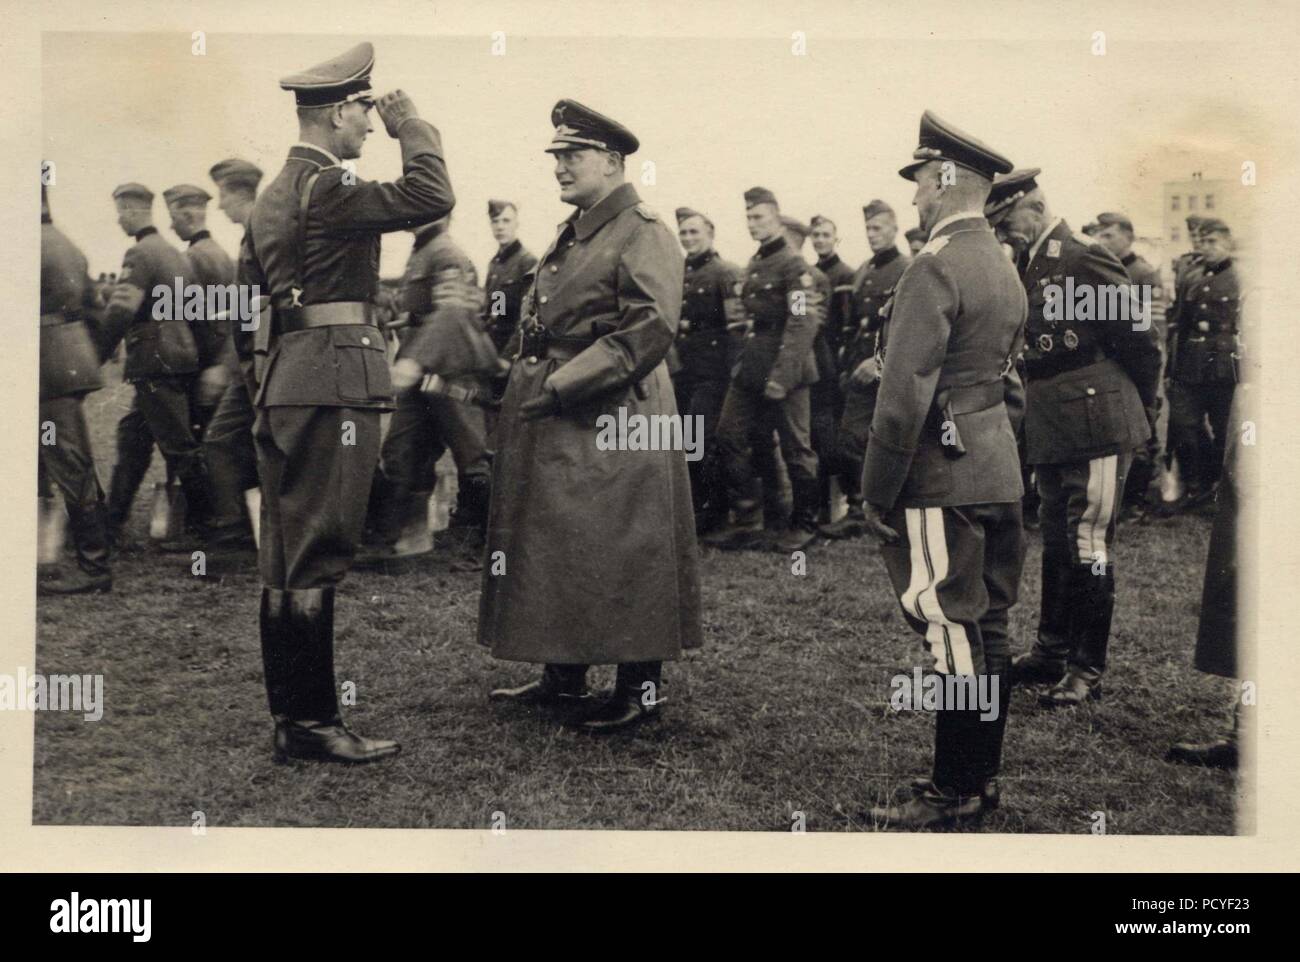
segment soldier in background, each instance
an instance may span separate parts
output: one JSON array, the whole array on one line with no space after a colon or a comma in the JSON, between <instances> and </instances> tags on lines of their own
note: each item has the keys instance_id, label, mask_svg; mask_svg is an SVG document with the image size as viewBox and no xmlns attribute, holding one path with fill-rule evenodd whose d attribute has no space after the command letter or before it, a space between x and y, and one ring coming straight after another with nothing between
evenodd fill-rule
<instances>
[{"instance_id":1,"label":"soldier in background","mask_svg":"<svg viewBox=\"0 0 1300 962\"><path fill-rule=\"evenodd\" d=\"M199 352L189 323L184 319L183 304L171 303L171 310L158 309L164 319L155 319L155 304L165 291L170 302L178 280L183 282L190 268L183 254L165 242L152 223L152 192L142 185L128 182L113 191L120 227L137 242L126 252L119 280L109 300L99 342L100 358L111 358L120 342L126 340L124 379L136 388L131 406L117 425L117 459L110 481L106 518L111 539L117 540L129 516L134 497L148 469L155 443L167 461L168 473L179 481L187 502L186 523L190 529L201 528L210 517L207 468L201 445L194 431L193 381L199 369Z\"/></svg>"},{"instance_id":2,"label":"soldier in background","mask_svg":"<svg viewBox=\"0 0 1300 962\"><path fill-rule=\"evenodd\" d=\"M1150 315L1148 319L1160 350L1163 373L1166 326L1165 293L1159 270L1133 250L1135 232L1131 221L1124 213L1104 212L1097 216L1095 239L1121 262L1144 304L1149 304ZM1145 447L1136 449L1123 494L1123 512L1120 520L1142 518L1150 501L1151 487L1156 478L1156 468L1161 462L1161 440L1157 428ZM1156 398L1157 426L1160 410L1164 404L1164 392L1162 384ZM1161 384L1163 377L1156 383Z\"/></svg>"},{"instance_id":3,"label":"soldier in background","mask_svg":"<svg viewBox=\"0 0 1300 962\"><path fill-rule=\"evenodd\" d=\"M1132 310L1110 317L1105 291L1112 287L1128 293L1129 278L1120 262L1100 244L1077 240L1064 220L1053 215L1037 182L1038 168L1015 171L994 184L985 210L1000 235L1017 250L1024 250L1022 278L1029 300L1024 359L1027 380L1024 436L1028 463L1032 465L1041 502L1040 515L1043 540L1041 606L1037 640L1031 652L1014 659L1015 681L1054 683L1041 700L1047 707L1075 706L1100 697L1115 600L1116 571L1113 550L1119 504L1133 451L1147 443L1154 423L1160 356L1151 328L1136 330ZM1074 318L1073 303L1063 304L1073 283L1074 296L1090 287L1100 316Z\"/></svg>"},{"instance_id":4,"label":"soldier in background","mask_svg":"<svg viewBox=\"0 0 1300 962\"><path fill-rule=\"evenodd\" d=\"M904 233L909 247L910 255L914 257L927 242L927 237L925 231L919 227L910 229Z\"/></svg>"},{"instance_id":5,"label":"soldier in background","mask_svg":"<svg viewBox=\"0 0 1300 962\"><path fill-rule=\"evenodd\" d=\"M229 256L212 237L206 226L206 207L212 196L195 185L181 184L164 191L164 200L171 218L172 230L189 245L184 254L191 269L186 278L186 283L199 285L204 290L204 315L190 321L198 350L200 372L194 383L192 406L196 416L196 434L201 440L230 379L225 354L230 337L229 318L207 316L208 292L218 287L225 288L235 282L235 266Z\"/></svg>"},{"instance_id":6,"label":"soldier in background","mask_svg":"<svg viewBox=\"0 0 1300 962\"><path fill-rule=\"evenodd\" d=\"M918 149L900 175L916 182L915 204L931 239L903 273L881 335L883 371L865 459L862 486L867 528L881 544L881 555L908 624L924 637L936 671L989 696L983 712L951 688L956 705L945 700L936 712L932 777L915 782L911 799L871 809L874 824L914 830L975 818L998 804L997 777L1011 697L1006 681L1009 652L1008 614L1017 599L1024 547L1020 515L1021 484L1013 422L1023 409L1023 392L1012 364L1021 347L1026 313L1025 293L982 214L993 176L1013 167L1008 159L926 111L922 118Z\"/></svg>"},{"instance_id":7,"label":"soldier in background","mask_svg":"<svg viewBox=\"0 0 1300 962\"><path fill-rule=\"evenodd\" d=\"M335 59L279 81L281 88L295 92L299 141L289 149L285 167L257 199L248 228L249 260L240 276L258 286L272 305L255 330L256 419L254 433L262 491L259 560L262 583L259 621L268 702L275 724L274 751L276 759L299 758L348 763L372 762L398 753L397 742L366 739L350 731L341 718L334 672L334 605L336 588L352 564L379 455L381 412L394 406L384 335L373 323L381 235L445 217L454 204L438 130L419 117L410 98L399 89L373 101L368 77L375 61L372 44L363 42ZM390 184L361 180L341 163L360 157L374 107L401 150L403 176Z\"/></svg>"},{"instance_id":8,"label":"soldier in background","mask_svg":"<svg viewBox=\"0 0 1300 962\"><path fill-rule=\"evenodd\" d=\"M52 481L62 494L77 561L76 572L59 571L57 578L37 580L39 595L64 595L111 591L112 584L104 496L99 482L82 403L85 395L101 387L98 357L85 324L95 324L100 309L83 253L51 222L46 189L42 183L41 214L40 361L38 482L43 491Z\"/></svg>"},{"instance_id":9,"label":"soldier in background","mask_svg":"<svg viewBox=\"0 0 1300 962\"><path fill-rule=\"evenodd\" d=\"M683 206L676 211L679 241L685 253L682 310L676 345L683 368L677 379L686 396L686 404L678 407L683 415L703 417L703 458L689 462L697 534L704 536L726 523L728 507L725 480L715 435L741 336L727 329L729 322L739 320L738 286L741 272L739 267L722 259L713 246L715 226L707 216Z\"/></svg>"},{"instance_id":10,"label":"soldier in background","mask_svg":"<svg viewBox=\"0 0 1300 962\"><path fill-rule=\"evenodd\" d=\"M851 282L851 330L845 331L838 363L845 406L837 428L836 443L830 470L838 479L848 501L847 515L838 522L820 526L819 533L830 539L853 538L865 533L864 515L859 494L862 466L879 385L879 364L876 358L878 336L883 320L883 311L910 259L897 248L897 222L894 210L882 200L873 200L863 207L866 236L872 255L855 273Z\"/></svg>"},{"instance_id":11,"label":"soldier in background","mask_svg":"<svg viewBox=\"0 0 1300 962\"><path fill-rule=\"evenodd\" d=\"M227 383L204 435L204 449L210 472L213 512L209 530L209 544L252 545L250 525L258 522L246 493L258 488L256 457L252 434L255 417L250 389L253 379L250 331L242 330L250 321L230 317L227 321L227 339L220 356L228 371ZM234 224L244 228L236 270L235 283L244 283L243 267L252 256L246 232L263 172L252 163L231 157L213 166L208 173L218 188L218 206Z\"/></svg>"},{"instance_id":12,"label":"soldier in background","mask_svg":"<svg viewBox=\"0 0 1300 962\"><path fill-rule=\"evenodd\" d=\"M1170 404L1169 441L1176 454L1188 489L1180 507L1193 507L1212 498L1223 464L1229 415L1235 389L1241 348L1240 335L1241 285L1232 257L1231 229L1223 221L1211 218L1201 222L1199 236L1200 263L1185 272L1182 285L1170 318L1171 357L1168 393Z\"/></svg>"},{"instance_id":13,"label":"soldier in background","mask_svg":"<svg viewBox=\"0 0 1300 962\"><path fill-rule=\"evenodd\" d=\"M843 414L844 400L838 363L847 330L851 335L854 270L834 252L839 240L835 223L822 215L815 215L810 222L812 246L818 258L815 267L829 282L829 293L826 299L825 317L814 346L818 362L818 381L811 389L814 448L819 457L819 524L830 523L832 466L838 444L837 427ZM849 493L849 505L853 504L857 497ZM850 490L856 493L856 478ZM841 481L841 491L847 491Z\"/></svg>"},{"instance_id":14,"label":"soldier in background","mask_svg":"<svg viewBox=\"0 0 1300 962\"><path fill-rule=\"evenodd\" d=\"M522 301L532 278L537 259L518 239L518 210L515 203L508 200L493 199L488 201L488 212L492 234L499 248L487 265L484 285L485 295L484 310L487 329L497 353L501 354L518 327ZM499 402L505 390L507 375L503 374L492 379L494 401ZM485 409L484 414L490 449L495 431L496 412Z\"/></svg>"}]
</instances>

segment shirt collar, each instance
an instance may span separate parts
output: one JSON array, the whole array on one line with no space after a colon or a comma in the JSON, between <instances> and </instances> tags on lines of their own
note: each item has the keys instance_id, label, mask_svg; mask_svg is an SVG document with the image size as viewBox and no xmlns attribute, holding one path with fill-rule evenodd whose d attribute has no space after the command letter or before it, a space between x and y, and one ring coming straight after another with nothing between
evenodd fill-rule
<instances>
[{"instance_id":1,"label":"shirt collar","mask_svg":"<svg viewBox=\"0 0 1300 962\"><path fill-rule=\"evenodd\" d=\"M136 232L133 236L137 242L152 234L157 234L157 228L151 225Z\"/></svg>"},{"instance_id":2,"label":"shirt collar","mask_svg":"<svg viewBox=\"0 0 1300 962\"><path fill-rule=\"evenodd\" d=\"M641 202L633 184L625 182L617 187L586 212L575 211L566 222L573 225L576 239L581 241L590 236L624 210Z\"/></svg>"},{"instance_id":3,"label":"shirt collar","mask_svg":"<svg viewBox=\"0 0 1300 962\"><path fill-rule=\"evenodd\" d=\"M712 247L707 250L688 255L685 259L686 265L694 270L718 255Z\"/></svg>"},{"instance_id":4,"label":"shirt collar","mask_svg":"<svg viewBox=\"0 0 1300 962\"><path fill-rule=\"evenodd\" d=\"M832 251L831 253L823 257L819 257L818 261L816 266L824 272L840 263L840 258L838 254Z\"/></svg>"},{"instance_id":5,"label":"shirt collar","mask_svg":"<svg viewBox=\"0 0 1300 962\"><path fill-rule=\"evenodd\" d=\"M877 267L883 266L891 262L896 258L901 256L901 251L896 247L891 247L874 254L870 259L870 263Z\"/></svg>"},{"instance_id":6,"label":"shirt collar","mask_svg":"<svg viewBox=\"0 0 1300 962\"><path fill-rule=\"evenodd\" d=\"M190 247L192 247L197 243L211 237L210 231L205 229L195 233L190 237L188 242Z\"/></svg>"},{"instance_id":7,"label":"shirt collar","mask_svg":"<svg viewBox=\"0 0 1300 962\"><path fill-rule=\"evenodd\" d=\"M316 145L300 142L293 145L289 151L289 158L308 161L322 167L331 166L342 166L341 160L329 151Z\"/></svg>"},{"instance_id":8,"label":"shirt collar","mask_svg":"<svg viewBox=\"0 0 1300 962\"><path fill-rule=\"evenodd\" d=\"M430 225L415 233L412 252L418 251L429 243L436 237L443 232L440 225Z\"/></svg>"},{"instance_id":9,"label":"shirt collar","mask_svg":"<svg viewBox=\"0 0 1300 962\"><path fill-rule=\"evenodd\" d=\"M499 248L493 259L499 262L504 262L508 260L518 252L522 245L520 239L516 239L507 245Z\"/></svg>"},{"instance_id":10,"label":"shirt collar","mask_svg":"<svg viewBox=\"0 0 1300 962\"><path fill-rule=\"evenodd\" d=\"M756 256L767 257L788 246L783 233L776 236L761 243Z\"/></svg>"},{"instance_id":11,"label":"shirt collar","mask_svg":"<svg viewBox=\"0 0 1300 962\"><path fill-rule=\"evenodd\" d=\"M961 220L978 218L983 219L983 213L976 211L962 211L944 218L934 225L929 234L929 239L933 239L942 230L951 224Z\"/></svg>"},{"instance_id":12,"label":"shirt collar","mask_svg":"<svg viewBox=\"0 0 1300 962\"><path fill-rule=\"evenodd\" d=\"M1038 251L1051 234L1056 231L1058 227L1064 224L1063 218L1057 217L1043 232L1029 249L1026 263L1031 263L1034 259Z\"/></svg>"}]
</instances>

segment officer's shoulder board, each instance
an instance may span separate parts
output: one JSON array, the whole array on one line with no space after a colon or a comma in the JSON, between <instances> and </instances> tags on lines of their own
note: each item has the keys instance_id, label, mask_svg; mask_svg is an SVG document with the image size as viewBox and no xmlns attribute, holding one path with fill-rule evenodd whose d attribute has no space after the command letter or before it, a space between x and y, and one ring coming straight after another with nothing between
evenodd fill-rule
<instances>
[{"instance_id":1,"label":"officer's shoulder board","mask_svg":"<svg viewBox=\"0 0 1300 962\"><path fill-rule=\"evenodd\" d=\"M634 208L639 215L647 221L653 222L659 220L658 215L643 202L637 204Z\"/></svg>"},{"instance_id":2,"label":"officer's shoulder board","mask_svg":"<svg viewBox=\"0 0 1300 962\"><path fill-rule=\"evenodd\" d=\"M943 250L950 241L951 235L942 235L931 239L926 243L918 253L918 257L925 254L936 254Z\"/></svg>"}]
</instances>

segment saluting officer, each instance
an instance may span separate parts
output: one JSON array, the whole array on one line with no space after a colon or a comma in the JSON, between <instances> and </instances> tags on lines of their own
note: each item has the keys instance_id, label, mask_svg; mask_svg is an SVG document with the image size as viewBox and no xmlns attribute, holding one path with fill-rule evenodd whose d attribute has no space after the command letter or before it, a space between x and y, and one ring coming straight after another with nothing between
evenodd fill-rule
<instances>
[{"instance_id":1,"label":"saluting officer","mask_svg":"<svg viewBox=\"0 0 1300 962\"><path fill-rule=\"evenodd\" d=\"M855 273L851 282L851 325L841 335L842 344L838 360L844 403L836 434L835 450L830 469L838 478L848 500L847 515L838 522L820 526L819 534L831 539L853 538L865 533L864 518L859 490L863 462L879 384L879 365L875 357L878 337L883 321L883 310L910 259L902 254L897 245L897 221L893 208L877 198L863 207L866 235L872 255Z\"/></svg>"},{"instance_id":2,"label":"saluting officer","mask_svg":"<svg viewBox=\"0 0 1300 962\"><path fill-rule=\"evenodd\" d=\"M743 547L762 539L764 513L757 489L756 467L761 467L762 497L770 502L777 477L767 466L773 432L777 433L791 483L794 508L788 525L765 543L782 552L799 550L814 540L818 504L817 457L811 442L810 386L818 380L813 344L823 312L822 297L808 264L789 245L776 196L767 188L755 187L744 192L749 233L760 246L747 267L740 297L749 329L732 377L717 428L733 517L731 523L705 540L719 547Z\"/></svg>"},{"instance_id":3,"label":"saluting officer","mask_svg":"<svg viewBox=\"0 0 1300 962\"><path fill-rule=\"evenodd\" d=\"M78 566L75 572L60 571L58 579L38 579L38 595L64 595L111 591L112 583L103 492L96 473L94 458L82 404L85 395L101 387L99 360L84 322L97 320L99 306L83 253L52 223L45 187L42 183L41 230L40 351L39 415L41 426L38 466L41 490L52 480L62 493Z\"/></svg>"},{"instance_id":4,"label":"saluting officer","mask_svg":"<svg viewBox=\"0 0 1300 962\"><path fill-rule=\"evenodd\" d=\"M243 330L252 320L232 318L226 322L227 339L221 355L228 371L228 381L205 432L203 442L210 475L213 509L209 532L209 544L249 544L250 534L249 524L257 524L259 510L247 493L258 488L256 457L252 434L255 417L249 385L252 380L252 349L250 332ZM208 173L219 189L218 206L235 225L245 228L235 269L235 283L244 284L245 266L252 255L248 247L247 230L262 172L255 164L231 157L213 166Z\"/></svg>"},{"instance_id":5,"label":"saluting officer","mask_svg":"<svg viewBox=\"0 0 1300 962\"><path fill-rule=\"evenodd\" d=\"M680 320L683 267L672 233L625 180L624 161L640 144L627 127L567 98L556 103L551 116L555 131L547 152L554 153L561 200L575 207L538 263L535 281L526 299L523 323L499 421L477 639L498 659L545 664L540 681L491 692L491 699L535 706L582 706L587 696L586 675L591 664L618 664L614 693L605 703L567 720L596 735L649 721L659 712L662 663L702 644L697 553L686 462L680 450L649 450L629 444L598 444L602 415L629 423L678 413L665 360Z\"/></svg>"},{"instance_id":6,"label":"saluting officer","mask_svg":"<svg viewBox=\"0 0 1300 962\"><path fill-rule=\"evenodd\" d=\"M187 526L201 526L210 516L206 463L195 431L191 397L193 380L199 369L199 353L189 322L184 319L183 303L171 303L178 281L183 284L190 268L181 252L170 246L152 225L152 191L136 182L118 186L113 193L120 227L137 242L126 252L119 278L108 303L99 346L101 360L110 358L123 338L127 344L123 378L136 387L132 405L117 425L117 460L110 479L107 513L110 539L116 540L127 520L136 492L148 469L155 442L167 461L169 474L177 478L187 500ZM165 297L157 312L162 318L155 318L155 303Z\"/></svg>"},{"instance_id":7,"label":"saluting officer","mask_svg":"<svg viewBox=\"0 0 1300 962\"><path fill-rule=\"evenodd\" d=\"M171 218L173 231L189 245L184 254L191 269L186 278L187 283L201 286L204 293L204 315L190 321L198 350L200 373L196 379L192 401L196 414L197 433L201 439L229 380L229 372L225 362L225 353L229 339L229 319L207 316L208 292L217 287L225 288L235 282L235 267L233 261L212 237L206 226L206 207L212 196L196 185L181 184L164 191L164 200Z\"/></svg>"},{"instance_id":8,"label":"saluting officer","mask_svg":"<svg viewBox=\"0 0 1300 962\"><path fill-rule=\"evenodd\" d=\"M1100 695L1115 600L1115 562L1112 556L1120 497L1134 449L1146 444L1152 432L1160 358L1153 331L1130 310L1112 308L1129 295L1129 279L1121 263L1100 244L1080 242L1062 219L1053 215L1037 182L1038 168L1015 171L994 183L986 211L1001 237L1024 254L1022 279L1030 301L1024 359L1027 381L1025 426L1026 457L1036 476L1043 542L1041 610L1036 642L1032 651L1014 660L1016 681L1055 683L1041 699L1047 706L1074 706ZM1074 309L1089 292L1096 309L1086 316Z\"/></svg>"},{"instance_id":9,"label":"saluting officer","mask_svg":"<svg viewBox=\"0 0 1300 962\"><path fill-rule=\"evenodd\" d=\"M1200 262L1186 273L1171 319L1170 408L1169 437L1188 487L1183 506L1192 506L1212 497L1222 469L1232 400L1236 385L1241 347L1240 315L1242 298L1239 276L1233 260L1231 232L1226 222L1210 217L1200 224L1199 241ZM1210 434L1204 427L1208 419Z\"/></svg>"},{"instance_id":10,"label":"saluting officer","mask_svg":"<svg viewBox=\"0 0 1300 962\"><path fill-rule=\"evenodd\" d=\"M258 325L254 350L265 357L256 395L255 441L263 492L259 565L263 583L260 620L266 687L275 725L275 756L366 763L397 753L397 743L361 738L342 724L333 670L334 594L353 560L379 452L381 412L394 406L384 338L373 321L381 234L444 217L454 205L438 131L419 117L410 98L399 89L373 101L369 78L374 62L373 45L363 42L335 59L279 81L281 88L295 92L300 142L290 148L285 167L256 201L250 222L248 279L270 297L271 314ZM388 133L400 142L404 176L389 184L357 178L342 162L359 157L370 128L369 110L376 105Z\"/></svg>"},{"instance_id":11,"label":"saluting officer","mask_svg":"<svg viewBox=\"0 0 1300 962\"><path fill-rule=\"evenodd\" d=\"M936 711L934 763L931 779L914 782L915 796L898 804L876 806L870 813L878 825L914 829L976 817L997 803L996 783L1010 699L1005 679L1009 659L1008 612L1017 599L1023 556L1020 496L1022 490L1013 420L1023 408L1023 392L1012 363L1022 344L1027 300L1014 270L982 214L993 176L1013 167L1004 156L925 111L913 162L899 172L916 183L914 202L930 239L901 276L881 335L883 370L865 458L862 491L867 528L882 544L881 554L908 624L923 636L937 672L955 680L953 698ZM966 697L985 692L984 712L955 689L967 684Z\"/></svg>"},{"instance_id":12,"label":"saluting officer","mask_svg":"<svg viewBox=\"0 0 1300 962\"><path fill-rule=\"evenodd\" d=\"M736 289L742 272L739 267L721 258L714 246L715 225L707 216L686 206L675 210L679 241L685 253L682 310L676 349L684 370L676 378L687 398L682 414L703 417L703 458L689 462L697 534L707 534L726 522L728 508L725 482L715 434L730 378L730 372L738 354L741 336L727 328L729 323L739 321L740 304Z\"/></svg>"}]
</instances>

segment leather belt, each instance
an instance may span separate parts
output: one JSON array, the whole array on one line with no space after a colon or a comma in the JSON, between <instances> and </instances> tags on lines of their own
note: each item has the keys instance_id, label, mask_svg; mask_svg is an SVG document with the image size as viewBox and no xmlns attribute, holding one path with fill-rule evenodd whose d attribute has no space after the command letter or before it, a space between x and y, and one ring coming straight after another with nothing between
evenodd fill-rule
<instances>
[{"instance_id":1,"label":"leather belt","mask_svg":"<svg viewBox=\"0 0 1300 962\"><path fill-rule=\"evenodd\" d=\"M368 302L339 301L306 305L300 308L286 308L275 311L281 333L288 333L313 328L356 325L375 326L374 305Z\"/></svg>"},{"instance_id":2,"label":"leather belt","mask_svg":"<svg viewBox=\"0 0 1300 962\"><path fill-rule=\"evenodd\" d=\"M1025 358L1025 371L1030 378L1040 378L1053 377L1098 363L1106 359L1106 354L1099 347L1091 351L1063 351L1058 354L1040 356L1036 359Z\"/></svg>"}]
</instances>

